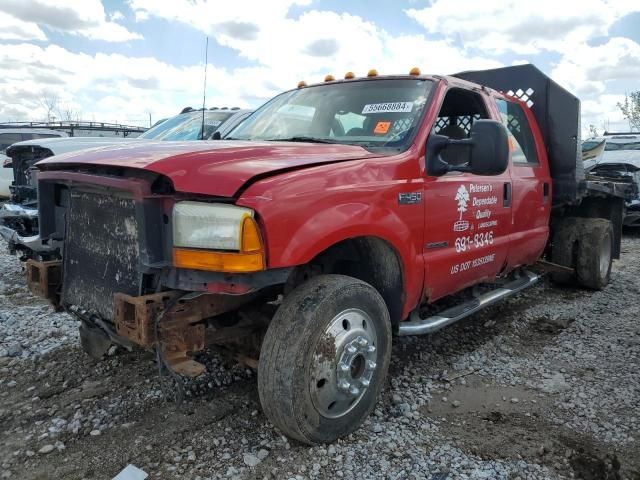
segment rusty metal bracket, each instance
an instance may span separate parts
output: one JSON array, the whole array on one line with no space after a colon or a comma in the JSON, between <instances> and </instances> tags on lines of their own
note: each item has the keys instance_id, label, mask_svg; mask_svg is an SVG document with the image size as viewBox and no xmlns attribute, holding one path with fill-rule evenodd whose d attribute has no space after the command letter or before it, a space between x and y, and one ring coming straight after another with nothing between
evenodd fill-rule
<instances>
[{"instance_id":1,"label":"rusty metal bracket","mask_svg":"<svg viewBox=\"0 0 640 480\"><path fill-rule=\"evenodd\" d=\"M33 294L48 299L55 307L59 306L60 300L59 289L62 282L62 261L50 261L42 262L31 259L26 261L26 271L28 288Z\"/></svg>"},{"instance_id":2,"label":"rusty metal bracket","mask_svg":"<svg viewBox=\"0 0 640 480\"><path fill-rule=\"evenodd\" d=\"M176 373L191 377L195 377L205 372L205 366L191 358L191 354L205 349L205 326L203 320L234 309L247 302L247 297L209 294L201 294L194 296L184 296L184 292L174 290L166 292L135 297L120 293L114 294L114 321L118 335L128 339L144 348L159 347L168 366Z\"/></svg>"},{"instance_id":3,"label":"rusty metal bracket","mask_svg":"<svg viewBox=\"0 0 640 480\"><path fill-rule=\"evenodd\" d=\"M533 266L546 273L563 273L574 274L575 270L572 268L557 264L543 259L539 259Z\"/></svg>"},{"instance_id":4,"label":"rusty metal bracket","mask_svg":"<svg viewBox=\"0 0 640 480\"><path fill-rule=\"evenodd\" d=\"M114 296L114 321L117 334L131 341L144 348L149 348L153 346L156 341L155 328L155 320L163 311L168 303L177 299L182 292L174 291L160 293L136 297L117 292Z\"/></svg>"}]
</instances>

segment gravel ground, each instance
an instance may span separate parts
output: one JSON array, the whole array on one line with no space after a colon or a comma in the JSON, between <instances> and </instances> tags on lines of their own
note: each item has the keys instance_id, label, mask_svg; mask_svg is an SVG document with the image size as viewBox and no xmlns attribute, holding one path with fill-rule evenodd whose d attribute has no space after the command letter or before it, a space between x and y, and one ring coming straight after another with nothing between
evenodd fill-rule
<instances>
[{"instance_id":1,"label":"gravel ground","mask_svg":"<svg viewBox=\"0 0 640 480\"><path fill-rule=\"evenodd\" d=\"M108 359L95 363L78 346L76 322L66 314L56 312L26 291L18 260L0 253L0 440L0 479L110 479L130 462L149 473L151 478L200 480L217 478L278 479L388 478L393 479L640 479L640 233L626 232L622 260L615 263L612 284L602 292L554 288L547 280L509 301L429 337L395 338L389 382L374 414L360 430L332 445L309 448L289 441L270 426L259 406L255 374L214 355L207 360L208 374L189 384L190 398L181 407L165 402L151 354L111 350Z\"/></svg>"}]
</instances>

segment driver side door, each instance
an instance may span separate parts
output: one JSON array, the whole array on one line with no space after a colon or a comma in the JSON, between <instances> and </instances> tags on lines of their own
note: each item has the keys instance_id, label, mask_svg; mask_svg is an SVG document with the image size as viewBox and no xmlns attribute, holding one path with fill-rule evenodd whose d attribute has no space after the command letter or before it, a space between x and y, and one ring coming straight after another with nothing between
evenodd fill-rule
<instances>
[{"instance_id":1,"label":"driver side door","mask_svg":"<svg viewBox=\"0 0 640 480\"><path fill-rule=\"evenodd\" d=\"M424 184L425 212L424 258L425 262L425 295L431 301L454 293L477 283L493 279L501 272L507 259L511 229L511 178L508 170L497 176L485 176L459 172L450 172L438 177L427 177ZM473 123L476 119L490 118L486 97L481 93L461 88L450 88L445 95L432 133L450 132L459 139L468 137ZM459 147L455 154L446 151L442 154L448 162L464 162L469 154L460 150L467 147Z\"/></svg>"}]
</instances>

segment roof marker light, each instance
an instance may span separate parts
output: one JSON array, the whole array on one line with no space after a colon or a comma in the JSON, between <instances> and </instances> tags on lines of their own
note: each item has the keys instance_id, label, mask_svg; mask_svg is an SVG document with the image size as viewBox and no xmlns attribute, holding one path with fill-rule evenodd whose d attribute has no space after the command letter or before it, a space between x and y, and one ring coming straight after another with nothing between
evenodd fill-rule
<instances>
[{"instance_id":1,"label":"roof marker light","mask_svg":"<svg viewBox=\"0 0 640 480\"><path fill-rule=\"evenodd\" d=\"M413 76L419 76L421 73L420 69L418 67L414 67L410 70L409 74Z\"/></svg>"},{"instance_id":2,"label":"roof marker light","mask_svg":"<svg viewBox=\"0 0 640 480\"><path fill-rule=\"evenodd\" d=\"M345 73L344 79L348 79L347 80L355 78L355 76L353 72L349 71Z\"/></svg>"},{"instance_id":3,"label":"roof marker light","mask_svg":"<svg viewBox=\"0 0 640 480\"><path fill-rule=\"evenodd\" d=\"M297 87L300 88L302 88L307 86L307 83L303 80L302 80L298 83Z\"/></svg>"},{"instance_id":4,"label":"roof marker light","mask_svg":"<svg viewBox=\"0 0 640 480\"><path fill-rule=\"evenodd\" d=\"M367 74L367 77L374 77L378 76L378 73L376 69L370 69Z\"/></svg>"},{"instance_id":5,"label":"roof marker light","mask_svg":"<svg viewBox=\"0 0 640 480\"><path fill-rule=\"evenodd\" d=\"M333 75L329 74L325 76L324 81L327 82L334 81L335 79Z\"/></svg>"}]
</instances>

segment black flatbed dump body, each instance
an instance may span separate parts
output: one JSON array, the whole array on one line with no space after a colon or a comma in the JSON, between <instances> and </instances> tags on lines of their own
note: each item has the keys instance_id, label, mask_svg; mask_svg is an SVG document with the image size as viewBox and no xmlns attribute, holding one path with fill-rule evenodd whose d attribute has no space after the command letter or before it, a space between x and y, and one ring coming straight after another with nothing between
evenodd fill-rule
<instances>
[{"instance_id":1,"label":"black flatbed dump body","mask_svg":"<svg viewBox=\"0 0 640 480\"><path fill-rule=\"evenodd\" d=\"M546 148L553 184L553 206L558 207L580 204L585 197L605 195L620 198L628 199L633 197L635 189L633 185L619 180L591 175L585 175L582 157L580 125L580 100L555 82L536 67L529 64L478 71L468 71L455 74L453 76L485 86L519 99L526 103L534 115L542 134Z\"/></svg>"},{"instance_id":2,"label":"black flatbed dump body","mask_svg":"<svg viewBox=\"0 0 640 480\"><path fill-rule=\"evenodd\" d=\"M480 71L470 71L458 73L453 76L487 87L518 99L527 104L534 116L542 134L547 153L553 186L551 229L557 228L568 217L605 218L612 222L614 235L613 258L620 258L623 219L625 212L625 202L636 197L638 193L635 183L621 179L585 174L581 146L580 100L555 82L532 64L521 65Z\"/></svg>"}]
</instances>

